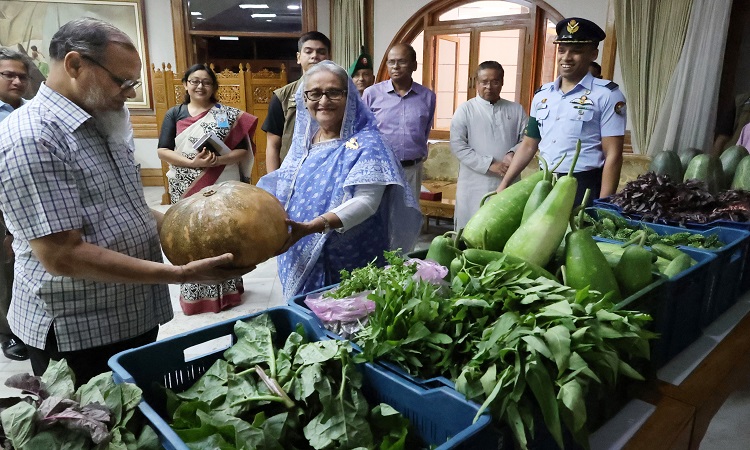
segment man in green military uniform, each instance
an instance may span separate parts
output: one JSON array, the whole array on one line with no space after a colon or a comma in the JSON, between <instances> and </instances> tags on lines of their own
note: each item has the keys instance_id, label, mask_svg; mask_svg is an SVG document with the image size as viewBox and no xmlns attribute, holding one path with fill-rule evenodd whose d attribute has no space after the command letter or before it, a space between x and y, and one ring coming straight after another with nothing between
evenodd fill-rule
<instances>
[{"instance_id":1,"label":"man in green military uniform","mask_svg":"<svg viewBox=\"0 0 750 450\"><path fill-rule=\"evenodd\" d=\"M360 95L361 96L366 88L373 85L375 80L371 56L367 53L364 46L362 46L360 55L354 63L350 67L348 71Z\"/></svg>"}]
</instances>

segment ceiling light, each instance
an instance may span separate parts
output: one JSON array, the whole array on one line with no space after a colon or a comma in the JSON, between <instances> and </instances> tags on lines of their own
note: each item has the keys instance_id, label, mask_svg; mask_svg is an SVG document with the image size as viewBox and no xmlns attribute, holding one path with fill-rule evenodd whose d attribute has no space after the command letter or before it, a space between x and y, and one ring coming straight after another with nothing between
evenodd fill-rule
<instances>
[{"instance_id":1,"label":"ceiling light","mask_svg":"<svg viewBox=\"0 0 750 450\"><path fill-rule=\"evenodd\" d=\"M191 12L191 15L194 16L199 16L203 14L200 12Z\"/></svg>"},{"instance_id":2,"label":"ceiling light","mask_svg":"<svg viewBox=\"0 0 750 450\"><path fill-rule=\"evenodd\" d=\"M290 10L299 10L300 8L300 6L298 5L289 5L286 7Z\"/></svg>"},{"instance_id":3,"label":"ceiling light","mask_svg":"<svg viewBox=\"0 0 750 450\"><path fill-rule=\"evenodd\" d=\"M272 22L272 19L266 19L266 22Z\"/></svg>"},{"instance_id":4,"label":"ceiling light","mask_svg":"<svg viewBox=\"0 0 750 450\"><path fill-rule=\"evenodd\" d=\"M267 9L270 7L266 4L241 4L238 6L242 9Z\"/></svg>"},{"instance_id":5,"label":"ceiling light","mask_svg":"<svg viewBox=\"0 0 750 450\"><path fill-rule=\"evenodd\" d=\"M275 18L276 16L276 14L272 13L258 13L254 14L251 14L251 17L254 18Z\"/></svg>"},{"instance_id":6,"label":"ceiling light","mask_svg":"<svg viewBox=\"0 0 750 450\"><path fill-rule=\"evenodd\" d=\"M220 40L229 41L238 41L239 39L239 37L233 36L220 36L219 38Z\"/></svg>"}]
</instances>

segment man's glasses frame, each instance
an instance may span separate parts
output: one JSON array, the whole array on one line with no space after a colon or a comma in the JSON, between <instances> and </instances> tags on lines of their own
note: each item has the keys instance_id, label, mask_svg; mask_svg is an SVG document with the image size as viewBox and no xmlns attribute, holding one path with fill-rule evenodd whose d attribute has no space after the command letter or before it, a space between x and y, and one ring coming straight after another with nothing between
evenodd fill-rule
<instances>
[{"instance_id":1,"label":"man's glasses frame","mask_svg":"<svg viewBox=\"0 0 750 450\"><path fill-rule=\"evenodd\" d=\"M15 72L9 71L0 72L0 76L5 80L13 82L17 78L22 83L26 83L30 81L30 78L28 74L23 74Z\"/></svg>"},{"instance_id":2,"label":"man's glasses frame","mask_svg":"<svg viewBox=\"0 0 750 450\"><path fill-rule=\"evenodd\" d=\"M106 67L94 58L84 54L80 54L82 58L91 62L103 69L108 73L110 77L115 83L119 85L119 88L123 91L131 89L137 89L143 82L139 80L130 80L119 77L112 72Z\"/></svg>"}]
</instances>

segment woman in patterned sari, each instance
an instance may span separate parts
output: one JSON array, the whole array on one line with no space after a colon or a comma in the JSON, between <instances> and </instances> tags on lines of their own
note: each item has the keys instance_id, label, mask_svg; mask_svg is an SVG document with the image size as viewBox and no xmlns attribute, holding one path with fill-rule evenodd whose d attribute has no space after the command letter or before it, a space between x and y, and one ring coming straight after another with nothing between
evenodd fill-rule
<instances>
[{"instance_id":1,"label":"woman in patterned sari","mask_svg":"<svg viewBox=\"0 0 750 450\"><path fill-rule=\"evenodd\" d=\"M279 169L263 177L257 185L276 196L283 204L289 216L290 234L286 252L278 257L278 267L284 295L287 299L340 281L340 270L358 268L377 258L382 264L384 250L412 248L419 233L422 217L416 202L404 181L402 169L394 154L384 143L372 114L362 102L356 89L343 68L329 61L323 61L307 71L302 87L296 94L297 108L294 137L290 151Z\"/></svg>"},{"instance_id":2,"label":"woman in patterned sari","mask_svg":"<svg viewBox=\"0 0 750 450\"><path fill-rule=\"evenodd\" d=\"M228 180L249 181L254 155L253 137L258 118L238 109L219 104L214 96L218 86L216 75L208 66L197 64L187 70L182 79L186 91L184 103L170 109L166 114L163 122L158 145L158 157L171 165L168 172L169 192L172 204L197 192L204 187ZM242 279L238 278L217 285L181 284L180 302L183 312L187 315L210 311L217 312L239 304L244 290ZM210 132L214 134L232 151L220 155L206 148L194 149L194 143Z\"/></svg>"}]
</instances>

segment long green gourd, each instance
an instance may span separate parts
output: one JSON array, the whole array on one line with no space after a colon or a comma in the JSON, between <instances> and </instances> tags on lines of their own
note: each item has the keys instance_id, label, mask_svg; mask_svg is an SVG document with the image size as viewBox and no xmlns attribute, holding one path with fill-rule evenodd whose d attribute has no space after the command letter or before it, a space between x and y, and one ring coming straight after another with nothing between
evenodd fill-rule
<instances>
[{"instance_id":1,"label":"long green gourd","mask_svg":"<svg viewBox=\"0 0 750 450\"><path fill-rule=\"evenodd\" d=\"M510 237L504 247L503 253L518 257L543 267L547 264L564 238L573 207L578 184L573 176L573 172L581 149L580 139L576 146L576 151L568 174L559 178L555 185L544 201L535 211L524 224L519 227Z\"/></svg>"},{"instance_id":2,"label":"long green gourd","mask_svg":"<svg viewBox=\"0 0 750 450\"><path fill-rule=\"evenodd\" d=\"M501 251L508 239L520 225L524 207L535 186L544 176L543 172L539 171L511 185L502 191L490 197L471 218L464 228L462 238L468 247L473 248Z\"/></svg>"},{"instance_id":3,"label":"long green gourd","mask_svg":"<svg viewBox=\"0 0 750 450\"><path fill-rule=\"evenodd\" d=\"M546 161L543 157L539 156L539 160L542 162L544 176L543 179L538 182L532 191L529 198L526 203L522 214L521 224L525 223L537 208L542 204L553 188L552 177L552 173L549 169ZM552 169L553 171L562 163L563 157L556 167Z\"/></svg>"}]
</instances>

